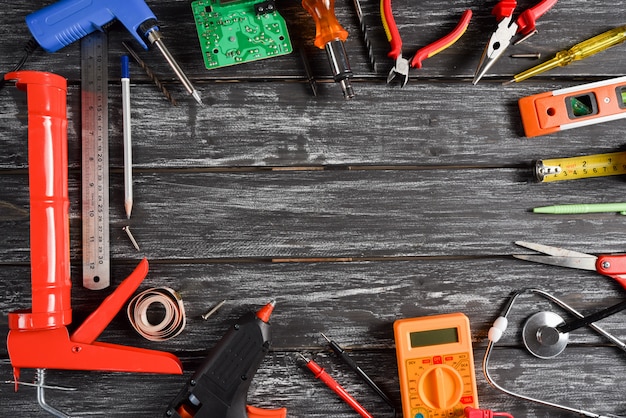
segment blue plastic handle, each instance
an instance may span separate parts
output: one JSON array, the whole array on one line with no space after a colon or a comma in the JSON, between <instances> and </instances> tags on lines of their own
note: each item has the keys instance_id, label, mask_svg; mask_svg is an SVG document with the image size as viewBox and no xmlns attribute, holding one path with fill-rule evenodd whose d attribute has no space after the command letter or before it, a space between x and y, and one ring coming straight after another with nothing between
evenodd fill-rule
<instances>
[{"instance_id":1,"label":"blue plastic handle","mask_svg":"<svg viewBox=\"0 0 626 418\"><path fill-rule=\"evenodd\" d=\"M149 49L143 37L151 30L157 29L155 16L143 0L61 0L27 16L26 22L34 38L48 52L55 52L89 34L98 30L102 31L103 26L116 19L120 21L144 49ZM145 22L153 19L154 23L149 29L140 30L140 26Z\"/></svg>"}]
</instances>

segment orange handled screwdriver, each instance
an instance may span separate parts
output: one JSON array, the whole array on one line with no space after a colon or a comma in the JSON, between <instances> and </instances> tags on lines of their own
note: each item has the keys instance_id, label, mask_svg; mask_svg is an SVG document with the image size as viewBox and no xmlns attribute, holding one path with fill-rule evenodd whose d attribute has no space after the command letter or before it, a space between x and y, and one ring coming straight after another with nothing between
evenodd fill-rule
<instances>
[{"instance_id":1,"label":"orange handled screwdriver","mask_svg":"<svg viewBox=\"0 0 626 418\"><path fill-rule=\"evenodd\" d=\"M337 20L334 11L334 0L302 0L302 5L313 18L316 25L316 34L314 45L321 49L325 49L330 63L334 81L340 84L343 94L346 99L350 99L354 97L354 92L352 88L350 80L353 76L345 49L344 42L348 38L348 33Z\"/></svg>"}]
</instances>

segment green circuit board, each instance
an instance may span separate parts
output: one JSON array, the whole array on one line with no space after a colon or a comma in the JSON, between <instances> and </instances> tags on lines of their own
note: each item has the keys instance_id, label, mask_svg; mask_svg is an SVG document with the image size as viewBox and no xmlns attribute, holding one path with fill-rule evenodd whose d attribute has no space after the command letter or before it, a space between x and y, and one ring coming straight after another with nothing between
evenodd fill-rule
<instances>
[{"instance_id":1,"label":"green circuit board","mask_svg":"<svg viewBox=\"0 0 626 418\"><path fill-rule=\"evenodd\" d=\"M276 8L274 0L199 0L192 3L192 8L205 65L207 69L211 69L243 63L289 54L293 50L285 21Z\"/></svg>"}]
</instances>

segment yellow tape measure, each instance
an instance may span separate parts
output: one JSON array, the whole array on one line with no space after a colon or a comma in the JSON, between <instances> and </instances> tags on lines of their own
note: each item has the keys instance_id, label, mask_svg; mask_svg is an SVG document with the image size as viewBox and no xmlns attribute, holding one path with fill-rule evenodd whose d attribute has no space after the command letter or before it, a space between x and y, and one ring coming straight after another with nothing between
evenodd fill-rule
<instances>
[{"instance_id":1,"label":"yellow tape measure","mask_svg":"<svg viewBox=\"0 0 626 418\"><path fill-rule=\"evenodd\" d=\"M548 182L596 177L619 175L626 174L626 152L617 152L613 153L599 154L576 157L538 160L535 164L535 177L540 182Z\"/></svg>"}]
</instances>

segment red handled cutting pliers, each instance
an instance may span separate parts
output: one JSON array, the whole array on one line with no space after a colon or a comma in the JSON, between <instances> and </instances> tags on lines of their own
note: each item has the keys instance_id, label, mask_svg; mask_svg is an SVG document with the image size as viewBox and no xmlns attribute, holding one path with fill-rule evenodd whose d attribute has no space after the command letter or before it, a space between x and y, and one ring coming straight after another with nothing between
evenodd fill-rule
<instances>
[{"instance_id":1,"label":"red handled cutting pliers","mask_svg":"<svg viewBox=\"0 0 626 418\"><path fill-rule=\"evenodd\" d=\"M547 255L528 255L524 254L512 255L516 258L533 262L570 268L594 271L614 279L626 290L626 254L619 254L615 255L607 254L603 254L596 256L584 253L546 245L533 243L522 241L516 241L517 245L542 253Z\"/></svg>"},{"instance_id":2,"label":"red handled cutting pliers","mask_svg":"<svg viewBox=\"0 0 626 418\"><path fill-rule=\"evenodd\" d=\"M438 40L418 50L410 61L402 56L402 40L392 12L391 4L391 0L381 0L380 7L382 22L389 42L391 46L391 50L387 55L396 61L388 76L387 83L389 83L398 76L402 76L401 87L407 84L409 77L409 71L410 67L417 68L421 68L423 60L430 57L447 48L459 39L466 30L472 16L471 10L466 10L463 14L459 23L449 34Z\"/></svg>"},{"instance_id":3,"label":"red handled cutting pliers","mask_svg":"<svg viewBox=\"0 0 626 418\"><path fill-rule=\"evenodd\" d=\"M492 15L494 15L499 22L497 28L492 34L489 41L484 50L474 76L472 83L475 85L486 73L501 56L511 43L513 38L516 34L520 34L522 38L514 43L518 44L536 32L536 20L544 14L554 6L557 0L543 0L534 6L522 12L518 17L516 21L512 23L512 16L517 4L517 0L501 0L496 5L492 11Z\"/></svg>"}]
</instances>

